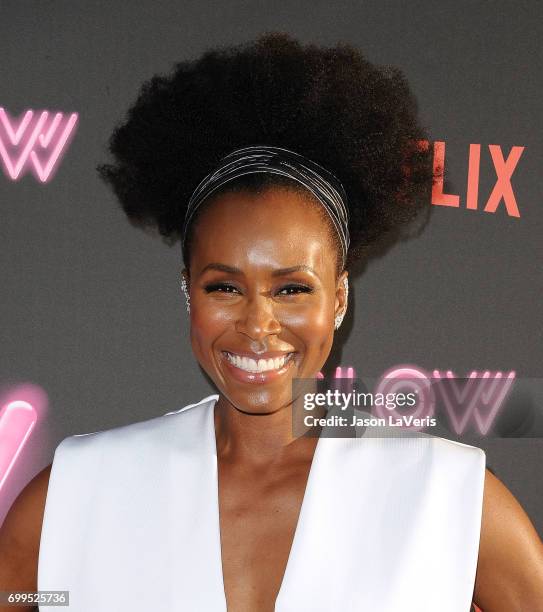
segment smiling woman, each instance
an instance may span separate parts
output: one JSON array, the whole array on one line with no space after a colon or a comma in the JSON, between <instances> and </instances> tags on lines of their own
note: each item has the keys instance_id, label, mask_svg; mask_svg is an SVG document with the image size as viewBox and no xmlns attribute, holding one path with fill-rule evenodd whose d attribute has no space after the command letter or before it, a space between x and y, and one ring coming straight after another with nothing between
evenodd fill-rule
<instances>
[{"instance_id":1,"label":"smiling woman","mask_svg":"<svg viewBox=\"0 0 543 612\"><path fill-rule=\"evenodd\" d=\"M254 414L285 412L291 403L291 382L293 377L308 378L314 377L326 360L332 346L335 316L346 308L344 284L336 278L337 257L330 256L334 251L329 236L330 231L317 206L304 194L289 188L275 187L258 194L237 192L216 196L212 204L203 213L193 231L196 235L190 257L191 342L194 353L200 364L223 394L218 407L219 415L227 412L220 408L225 400ZM300 228L304 228L304 239L300 240ZM269 361L279 359L278 367ZM216 260L223 265L209 265Z\"/></svg>"},{"instance_id":2,"label":"smiling woman","mask_svg":"<svg viewBox=\"0 0 543 612\"><path fill-rule=\"evenodd\" d=\"M112 186L131 223L141 227L155 226L170 246L180 239L184 266L180 272L190 318L190 341L195 358L215 386L218 393L151 420L96 433L68 437L57 448L49 480L39 487L42 501L47 490L37 581L40 589L69 588L73 610L93 612L116 610L267 612L307 611L468 612L473 599L486 612L543 611L543 555L541 543L525 512L499 480L486 471L483 450L434 436L384 435L378 438L296 437L293 432L293 380L314 378L328 360L335 334L348 310L349 273L381 237L401 238L415 219L427 212L434 174L429 151L415 145L427 137L417 121L415 101L402 74L396 69L375 67L355 48L303 46L284 34L269 34L248 45L210 51L196 61L179 63L170 77L156 76L145 84L126 121L115 129L109 146L116 162L99 166L100 176Z\"/></svg>"}]
</instances>

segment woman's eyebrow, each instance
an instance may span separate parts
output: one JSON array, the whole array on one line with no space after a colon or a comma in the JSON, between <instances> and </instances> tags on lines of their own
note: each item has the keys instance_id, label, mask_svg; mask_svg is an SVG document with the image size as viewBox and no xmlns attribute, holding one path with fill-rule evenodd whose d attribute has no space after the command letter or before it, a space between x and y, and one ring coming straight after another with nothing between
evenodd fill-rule
<instances>
[{"instance_id":1,"label":"woman's eyebrow","mask_svg":"<svg viewBox=\"0 0 543 612\"><path fill-rule=\"evenodd\" d=\"M287 275L294 272L301 271L309 272L319 278L319 276L315 270L309 266L305 265L299 265L275 270L270 274L274 277L278 276Z\"/></svg>"},{"instance_id":2,"label":"woman's eyebrow","mask_svg":"<svg viewBox=\"0 0 543 612\"><path fill-rule=\"evenodd\" d=\"M290 267L275 270L271 273L271 277L275 277L289 274L294 272L301 271L309 272L319 278L320 278L314 269L306 265L298 265ZM243 274L242 270L235 267L219 263L210 263L204 267L200 274L202 274L208 270L217 270L232 274L241 275Z\"/></svg>"}]
</instances>

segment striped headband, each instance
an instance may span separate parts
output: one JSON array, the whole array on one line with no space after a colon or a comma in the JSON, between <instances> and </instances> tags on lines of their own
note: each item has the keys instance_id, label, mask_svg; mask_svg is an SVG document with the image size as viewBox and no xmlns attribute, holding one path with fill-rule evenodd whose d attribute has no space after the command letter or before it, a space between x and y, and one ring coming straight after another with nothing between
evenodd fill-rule
<instances>
[{"instance_id":1,"label":"striped headband","mask_svg":"<svg viewBox=\"0 0 543 612\"><path fill-rule=\"evenodd\" d=\"M186 211L181 244L183 248L191 219L198 208L211 194L228 182L244 175L259 173L270 173L288 177L301 184L313 194L324 207L330 217L339 236L342 248L342 261L344 267L350 240L348 229L349 218L346 203L347 199L345 191L341 183L332 173L313 161L288 149L270 146L248 146L233 151L221 159L217 168L202 180L191 195Z\"/></svg>"}]
</instances>

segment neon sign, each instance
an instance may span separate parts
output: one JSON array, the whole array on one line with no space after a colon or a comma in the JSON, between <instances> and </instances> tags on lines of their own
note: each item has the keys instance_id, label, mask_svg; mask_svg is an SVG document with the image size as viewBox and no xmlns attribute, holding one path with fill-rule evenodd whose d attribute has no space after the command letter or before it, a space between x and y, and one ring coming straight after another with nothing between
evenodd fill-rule
<instances>
[{"instance_id":1,"label":"neon sign","mask_svg":"<svg viewBox=\"0 0 543 612\"><path fill-rule=\"evenodd\" d=\"M482 435L488 434L500 411L516 377L516 373L511 371L505 375L500 370L493 373L489 371L478 372L474 370L465 377L458 377L450 370L443 372L437 369L430 373L415 365L398 365L386 371L376 383L375 394L385 395L395 393L400 389L408 389L417 394L418 402L409 415L416 419L429 419L434 416L438 399L444 407L445 413L454 432L459 435L465 432L469 424L473 424ZM354 367L336 367L334 379L348 379L347 386L357 378ZM374 405L372 414L383 419L392 416L400 418L400 414L385 405ZM425 427L409 426L410 430L421 430ZM324 379L323 373L319 372L315 378Z\"/></svg>"},{"instance_id":2,"label":"neon sign","mask_svg":"<svg viewBox=\"0 0 543 612\"><path fill-rule=\"evenodd\" d=\"M74 130L78 120L78 113L65 114L60 112L53 113L45 110L39 111L27 110L18 122L10 117L4 108L0 107L0 158L7 176L15 181L28 171L32 171L36 179L43 183L52 179L53 175L75 132Z\"/></svg>"}]
</instances>

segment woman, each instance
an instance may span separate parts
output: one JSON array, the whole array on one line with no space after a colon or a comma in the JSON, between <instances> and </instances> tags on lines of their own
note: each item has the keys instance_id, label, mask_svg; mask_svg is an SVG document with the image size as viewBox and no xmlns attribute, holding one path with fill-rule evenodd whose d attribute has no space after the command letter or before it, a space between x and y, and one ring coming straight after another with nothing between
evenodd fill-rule
<instances>
[{"instance_id":1,"label":"woman","mask_svg":"<svg viewBox=\"0 0 543 612\"><path fill-rule=\"evenodd\" d=\"M390 612L467 611L472 599L486 612L543 611L543 547L525 512L504 485L487 470L482 450L435 437L356 440L293 435L293 379L312 379L324 366L348 306L349 271L382 236L398 236L427 206L433 175L428 151L415 144L426 137L417 122L414 100L400 72L375 67L347 45L329 49L301 45L284 35L266 35L250 45L208 52L198 61L179 64L171 77L155 77L145 85L126 122L114 132L110 147L116 163L99 167L100 175L112 185L131 223L143 227L155 226L170 245L181 238L183 260L182 285L186 295L193 353L219 392L161 417L110 430L66 438L57 448L53 464L30 483L11 510L0 538L1 584L34 587L39 548L38 588L69 589L73 611L189 611L386 610Z\"/></svg>"}]
</instances>

